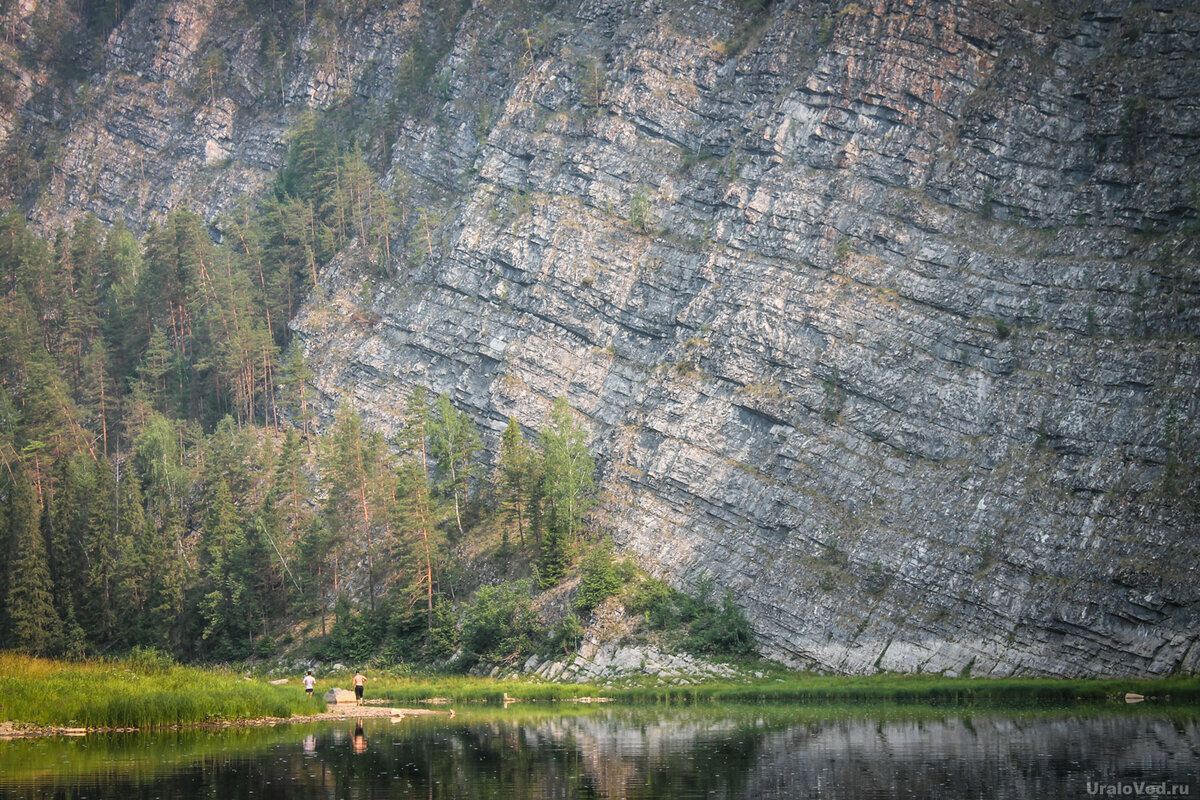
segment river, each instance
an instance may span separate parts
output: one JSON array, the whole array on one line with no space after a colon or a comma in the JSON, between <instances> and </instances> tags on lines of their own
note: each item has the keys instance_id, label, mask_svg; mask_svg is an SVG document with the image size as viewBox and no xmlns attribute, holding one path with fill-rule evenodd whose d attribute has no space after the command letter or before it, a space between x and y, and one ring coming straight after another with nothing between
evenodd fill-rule
<instances>
[{"instance_id":1,"label":"river","mask_svg":"<svg viewBox=\"0 0 1200 800\"><path fill-rule=\"evenodd\" d=\"M1049 800L1094 797L1200 797L1200 709L1144 706L1006 710L866 705L726 705L581 708L527 704L504 710L492 707L461 708L456 716L356 720L351 716L335 722L20 739L0 742L0 798L225 798L351 800L355 798L490 799L561 798L650 799L743 798L758 800L913 798Z\"/></svg>"}]
</instances>

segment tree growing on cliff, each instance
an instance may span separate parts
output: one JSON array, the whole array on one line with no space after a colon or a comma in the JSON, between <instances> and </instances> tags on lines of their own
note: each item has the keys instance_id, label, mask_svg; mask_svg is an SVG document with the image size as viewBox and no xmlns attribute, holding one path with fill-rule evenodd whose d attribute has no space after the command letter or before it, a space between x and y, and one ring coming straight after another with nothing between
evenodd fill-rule
<instances>
[{"instance_id":1,"label":"tree growing on cliff","mask_svg":"<svg viewBox=\"0 0 1200 800\"><path fill-rule=\"evenodd\" d=\"M650 189L643 183L632 193L629 209L629 222L633 227L642 232L647 232L654 221L652 208L650 200Z\"/></svg>"},{"instance_id":2,"label":"tree growing on cliff","mask_svg":"<svg viewBox=\"0 0 1200 800\"><path fill-rule=\"evenodd\" d=\"M529 495L532 483L536 480L536 455L522 433L519 423L511 417L501 438L496 484L497 482L501 510L509 523L515 523L521 544L525 544L525 532ZM507 549L509 530L507 524L502 530L502 549Z\"/></svg>"},{"instance_id":3,"label":"tree growing on cliff","mask_svg":"<svg viewBox=\"0 0 1200 800\"><path fill-rule=\"evenodd\" d=\"M480 440L473 423L467 414L453 406L448 395L444 393L436 401L429 422L429 435L430 451L437 463L438 469L437 487L446 495L452 498L457 528L460 535L464 533L462 513L468 501L470 488L478 470L476 457L481 448Z\"/></svg>"},{"instance_id":4,"label":"tree growing on cliff","mask_svg":"<svg viewBox=\"0 0 1200 800\"><path fill-rule=\"evenodd\" d=\"M566 398L561 395L555 402L551 415L550 425L541 432L540 440L543 453L543 478L551 526L565 533L568 541L573 543L582 527L583 517L595 502L594 459L587 445L586 432L576 424L575 418Z\"/></svg>"},{"instance_id":5,"label":"tree growing on cliff","mask_svg":"<svg viewBox=\"0 0 1200 800\"><path fill-rule=\"evenodd\" d=\"M582 529L584 515L594 503L594 460L587 447L586 434L575 422L573 413L565 397L556 399L551 416L551 424L541 432L542 461L541 492L548 522L540 545L537 563L540 587L547 588L555 584L563 577L570 566L579 533Z\"/></svg>"},{"instance_id":6,"label":"tree growing on cliff","mask_svg":"<svg viewBox=\"0 0 1200 800\"><path fill-rule=\"evenodd\" d=\"M616 566L613 561L611 545L605 540L590 548L582 559L580 584L574 602L575 609L581 614L588 614L609 597L616 593L621 588L621 580L617 573Z\"/></svg>"}]
</instances>

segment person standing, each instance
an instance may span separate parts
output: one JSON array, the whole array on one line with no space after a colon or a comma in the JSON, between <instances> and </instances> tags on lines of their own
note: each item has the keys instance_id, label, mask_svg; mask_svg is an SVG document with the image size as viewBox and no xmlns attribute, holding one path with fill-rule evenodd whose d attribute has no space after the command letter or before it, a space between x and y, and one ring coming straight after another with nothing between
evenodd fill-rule
<instances>
[{"instance_id":1,"label":"person standing","mask_svg":"<svg viewBox=\"0 0 1200 800\"><path fill-rule=\"evenodd\" d=\"M356 698L356 702L359 706L363 704L363 700L365 684L367 679L361 670L357 670L354 676L353 681L354 689Z\"/></svg>"},{"instance_id":2,"label":"person standing","mask_svg":"<svg viewBox=\"0 0 1200 800\"><path fill-rule=\"evenodd\" d=\"M303 680L304 687L307 695L312 697L316 681L311 670L309 670Z\"/></svg>"}]
</instances>

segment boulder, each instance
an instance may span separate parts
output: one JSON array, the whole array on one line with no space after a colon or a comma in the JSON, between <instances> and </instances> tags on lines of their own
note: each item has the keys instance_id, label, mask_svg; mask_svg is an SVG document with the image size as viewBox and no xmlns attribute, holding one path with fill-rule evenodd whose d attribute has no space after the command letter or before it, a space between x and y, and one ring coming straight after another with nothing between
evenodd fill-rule
<instances>
[{"instance_id":1,"label":"boulder","mask_svg":"<svg viewBox=\"0 0 1200 800\"><path fill-rule=\"evenodd\" d=\"M324 694L324 700L329 705L356 704L356 697L353 691L337 688L332 688Z\"/></svg>"}]
</instances>

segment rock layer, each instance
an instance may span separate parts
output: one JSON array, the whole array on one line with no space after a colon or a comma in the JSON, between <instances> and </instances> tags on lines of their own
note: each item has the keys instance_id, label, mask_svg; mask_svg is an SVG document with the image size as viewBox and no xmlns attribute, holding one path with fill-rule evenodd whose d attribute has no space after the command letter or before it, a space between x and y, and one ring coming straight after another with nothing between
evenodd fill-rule
<instances>
[{"instance_id":1,"label":"rock layer","mask_svg":"<svg viewBox=\"0 0 1200 800\"><path fill-rule=\"evenodd\" d=\"M746 23L723 4L648 4L635 11L586 2L574 10L548 56L515 82L475 161L476 173L435 257L419 263L406 287L381 286L370 306L380 323L354 329L315 302L296 325L331 401L347 394L384 427L407 387L418 382L449 393L494 433L511 417L536 430L559 394L583 412L604 466L602 523L623 547L685 587L706 576L738 598L769 654L793 664L851 672L886 670L984 674L1163 674L1197 667L1197 541L1195 464L1198 364L1195 241L1179 230L1193 218L1179 187L1196 174L1197 126L1174 114L1141 55L1178 67L1196 17L1184 11L1151 13L1134 41L1127 16L1068 11L1028 20L1012 8L974 3L832 8L782 4ZM334 306L360 303L347 289L349 262L328 277ZM604 85L592 109L587 69L604 64ZM1136 136L1120 120L1135 107L1147 116ZM742 26L752 27L740 53L730 52Z\"/></svg>"}]
</instances>

